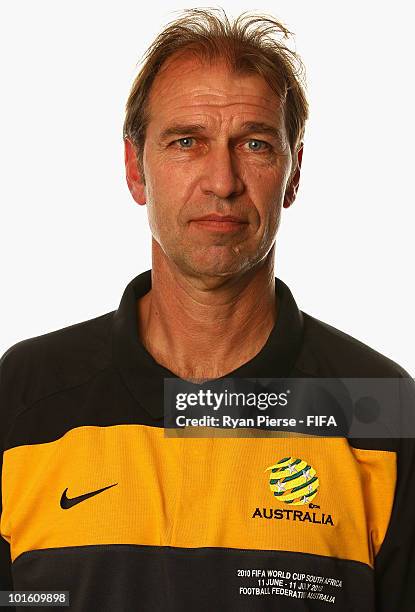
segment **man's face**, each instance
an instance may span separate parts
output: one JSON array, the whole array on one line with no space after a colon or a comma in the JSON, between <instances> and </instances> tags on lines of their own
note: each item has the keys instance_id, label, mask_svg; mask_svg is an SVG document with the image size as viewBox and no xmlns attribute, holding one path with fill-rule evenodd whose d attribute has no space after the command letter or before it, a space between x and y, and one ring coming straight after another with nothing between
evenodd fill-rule
<instances>
[{"instance_id":1,"label":"man's face","mask_svg":"<svg viewBox=\"0 0 415 612\"><path fill-rule=\"evenodd\" d=\"M254 267L269 253L274 243L282 206L288 206L294 199L299 176L299 167L295 179L288 185L289 174L298 164L292 157L285 128L283 105L262 77L255 75L239 75L231 72L224 63L202 63L193 56L172 58L157 76L151 89L149 101L149 118L143 154L143 178L136 170L136 160L133 147L126 146L127 179L136 202L147 203L150 228L164 255L175 263L182 272L198 277L233 276Z\"/></svg>"}]
</instances>

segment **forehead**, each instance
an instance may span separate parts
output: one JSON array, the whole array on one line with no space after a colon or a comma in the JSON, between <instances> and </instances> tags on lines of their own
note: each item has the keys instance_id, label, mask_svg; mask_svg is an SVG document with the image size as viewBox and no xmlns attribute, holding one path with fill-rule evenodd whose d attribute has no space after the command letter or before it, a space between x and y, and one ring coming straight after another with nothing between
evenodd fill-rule
<instances>
[{"instance_id":1,"label":"forehead","mask_svg":"<svg viewBox=\"0 0 415 612\"><path fill-rule=\"evenodd\" d=\"M231 70L223 60L212 62L204 61L195 56L186 54L172 57L165 63L155 79L151 88L148 103L149 123L160 125L169 120L194 116L209 116L231 121L266 120L278 125L283 124L284 108L280 99L260 74L241 74Z\"/></svg>"}]
</instances>

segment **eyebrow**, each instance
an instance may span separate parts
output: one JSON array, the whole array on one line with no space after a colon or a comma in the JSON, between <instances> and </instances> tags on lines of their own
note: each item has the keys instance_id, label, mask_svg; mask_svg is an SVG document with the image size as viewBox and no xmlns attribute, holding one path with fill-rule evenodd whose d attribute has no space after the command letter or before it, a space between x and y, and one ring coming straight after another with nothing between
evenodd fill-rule
<instances>
[{"instance_id":1,"label":"eyebrow","mask_svg":"<svg viewBox=\"0 0 415 612\"><path fill-rule=\"evenodd\" d=\"M175 124L163 130L160 135L160 140L163 141L172 136L180 135L199 134L206 131L206 127L202 125L198 124Z\"/></svg>"},{"instance_id":2,"label":"eyebrow","mask_svg":"<svg viewBox=\"0 0 415 612\"><path fill-rule=\"evenodd\" d=\"M253 122L249 121L244 123L243 123L241 127L242 131L247 133L252 132L267 134L276 139L283 144L284 139L280 129L277 128L269 124L261 122Z\"/></svg>"}]
</instances>

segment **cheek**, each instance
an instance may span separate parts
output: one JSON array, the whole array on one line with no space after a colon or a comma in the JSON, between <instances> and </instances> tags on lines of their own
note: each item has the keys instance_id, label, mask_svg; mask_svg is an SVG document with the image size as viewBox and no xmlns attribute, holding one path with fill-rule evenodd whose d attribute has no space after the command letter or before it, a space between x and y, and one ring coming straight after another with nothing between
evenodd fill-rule
<instances>
[{"instance_id":1,"label":"cheek","mask_svg":"<svg viewBox=\"0 0 415 612\"><path fill-rule=\"evenodd\" d=\"M275 166L261 169L251 170L251 176L247 178L247 184L251 201L257 210L258 216L258 226L256 232L256 242L261 246L257 247L265 252L274 241L279 225L284 197L288 176L288 169L285 164Z\"/></svg>"},{"instance_id":2,"label":"cheek","mask_svg":"<svg viewBox=\"0 0 415 612\"><path fill-rule=\"evenodd\" d=\"M249 192L250 198L257 208L263 224L274 217L276 212L281 208L283 202L287 180L287 173L281 168L269 168L265 170L250 171L250 176L246 178L246 183Z\"/></svg>"},{"instance_id":3,"label":"cheek","mask_svg":"<svg viewBox=\"0 0 415 612\"><path fill-rule=\"evenodd\" d=\"M158 170L154 170L147 177L146 191L147 199L147 212L151 231L154 237L165 242L172 238L174 233L177 232L177 227L180 223L181 202L183 201L183 183L178 178L177 173L168 172L164 167Z\"/></svg>"}]
</instances>

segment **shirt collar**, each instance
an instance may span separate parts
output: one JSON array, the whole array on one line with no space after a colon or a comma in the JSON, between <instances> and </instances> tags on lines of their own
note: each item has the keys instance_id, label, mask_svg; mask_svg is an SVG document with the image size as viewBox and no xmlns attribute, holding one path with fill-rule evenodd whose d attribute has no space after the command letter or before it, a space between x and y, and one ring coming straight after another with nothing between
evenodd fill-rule
<instances>
[{"instance_id":1,"label":"shirt collar","mask_svg":"<svg viewBox=\"0 0 415 612\"><path fill-rule=\"evenodd\" d=\"M113 314L112 341L114 360L124 382L136 401L155 419L161 419L163 415L164 378L177 378L177 376L154 360L138 339L137 300L151 290L151 270L147 270L132 279L125 289L118 309ZM249 361L232 372L228 373L225 377L256 378L283 378L291 375L302 343L303 327L302 315L297 306L290 290L280 279L275 278L277 305L277 320L265 344L259 353Z\"/></svg>"}]
</instances>

